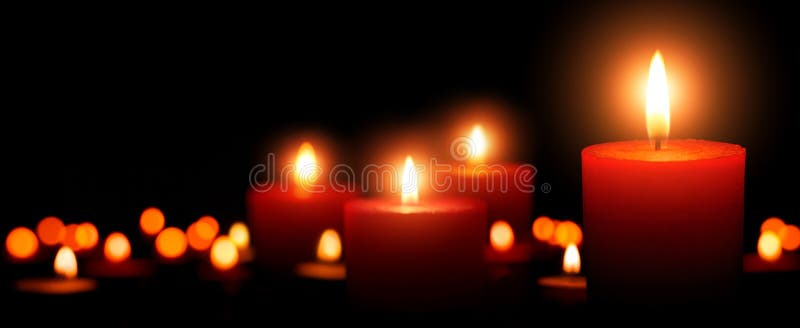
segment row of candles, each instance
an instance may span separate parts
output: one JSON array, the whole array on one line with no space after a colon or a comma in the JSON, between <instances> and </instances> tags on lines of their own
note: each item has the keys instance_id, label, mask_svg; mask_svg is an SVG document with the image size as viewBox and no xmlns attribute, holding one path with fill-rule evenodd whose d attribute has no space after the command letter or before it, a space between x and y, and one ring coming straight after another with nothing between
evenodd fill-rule
<instances>
[{"instance_id":1,"label":"row of candles","mask_svg":"<svg viewBox=\"0 0 800 328\"><path fill-rule=\"evenodd\" d=\"M52 250L57 248L53 262L53 270L59 278L54 279L46 278L23 279L15 283L19 291L47 294L69 294L89 291L95 289L95 282L90 279L74 279L79 275L77 256L89 258L86 264L86 276L101 278L140 278L153 275L155 262L147 258L131 259L132 247L128 238L123 232L112 232L107 235L103 243L102 250L104 261L92 258L101 238L95 225L89 222L65 225L59 217L49 216L39 221L34 231L26 227L16 227L9 232L5 240L5 248L8 258L15 263L36 262ZM227 235L220 234L219 224L213 216L204 216L193 223L184 231L175 227L165 227L165 215L157 208L151 207L142 212L139 222L142 234L153 246L160 262L165 263L180 263L190 248L197 254L204 254L213 268L220 272L228 272L235 268L239 262L249 262L252 258L252 251L250 245L250 234L245 222L236 222L231 225Z\"/></svg>"},{"instance_id":2,"label":"row of candles","mask_svg":"<svg viewBox=\"0 0 800 328\"><path fill-rule=\"evenodd\" d=\"M649 140L607 143L590 146L581 151L585 232L573 222L557 222L544 216L532 222L533 193L523 188L490 189L497 186L512 185L508 172L531 183L534 173L532 166L513 163L483 163L489 144L480 124L471 129L468 165L445 172L445 176L466 185L431 196L419 195L421 175L411 156L406 156L402 171L400 196L391 198L365 198L353 189L341 190L318 180L320 174L308 174L304 169L319 164L311 143L301 143L295 162L295 174L289 188L250 189L246 195L247 216L259 265L273 272L347 280L348 295L358 304L399 309L408 307L455 306L476 301L481 293L487 261L501 263L529 262L536 252L532 239L558 244L565 249L564 270L573 274L580 266L578 248L586 235L586 260L589 271L590 297L600 302L658 302L673 300L714 299L730 296L741 272L742 253L745 149L738 145L700 140L668 140L670 123L668 90L663 57L657 51L651 62L647 92L646 123ZM197 250L211 247L210 260L220 271L235 266L239 245L229 236L216 237L220 227L214 218L204 217L183 230L163 227L163 214L154 211L143 213L142 222L152 215L161 225L154 244L162 258L173 259L182 255L188 246ZM797 228L786 224L777 231L763 234L758 249L796 247ZM99 237L92 225L68 225L65 230L74 232L76 245L66 246L77 250ZM125 244L120 238L106 239L109 245ZM329 187L321 192L308 192L318 186ZM346 274L339 258L346 254ZM506 175L492 174L499 167ZM585 288L586 282L576 283Z\"/></svg>"}]
</instances>

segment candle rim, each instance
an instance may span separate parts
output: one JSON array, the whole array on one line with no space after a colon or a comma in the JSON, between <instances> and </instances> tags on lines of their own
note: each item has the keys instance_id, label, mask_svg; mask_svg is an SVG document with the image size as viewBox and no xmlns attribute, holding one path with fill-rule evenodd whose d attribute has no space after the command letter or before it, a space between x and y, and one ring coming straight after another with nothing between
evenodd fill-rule
<instances>
[{"instance_id":1,"label":"candle rim","mask_svg":"<svg viewBox=\"0 0 800 328\"><path fill-rule=\"evenodd\" d=\"M484 201L476 198L466 197L453 197L425 199L416 204L402 204L394 198L379 197L377 198L360 198L352 200L346 203L346 208L357 208L363 212L371 212L375 213L382 212L388 212L406 214L441 213L458 213L472 211L476 209L486 209L486 205Z\"/></svg>"},{"instance_id":2,"label":"candle rim","mask_svg":"<svg viewBox=\"0 0 800 328\"><path fill-rule=\"evenodd\" d=\"M602 159L639 162L660 163L691 162L746 155L746 149L740 145L722 142L694 139L671 139L666 147L658 151L654 151L649 140L620 141L597 144L586 147L582 151L582 156L590 156Z\"/></svg>"}]
</instances>

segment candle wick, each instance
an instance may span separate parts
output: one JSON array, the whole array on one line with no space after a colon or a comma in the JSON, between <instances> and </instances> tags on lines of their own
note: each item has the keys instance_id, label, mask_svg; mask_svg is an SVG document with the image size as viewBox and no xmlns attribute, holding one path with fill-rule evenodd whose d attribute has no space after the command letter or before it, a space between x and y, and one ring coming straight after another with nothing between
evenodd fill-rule
<instances>
[{"instance_id":1,"label":"candle wick","mask_svg":"<svg viewBox=\"0 0 800 328\"><path fill-rule=\"evenodd\" d=\"M655 150L657 151L661 150L661 140L662 139L658 138L656 139L655 140Z\"/></svg>"}]
</instances>

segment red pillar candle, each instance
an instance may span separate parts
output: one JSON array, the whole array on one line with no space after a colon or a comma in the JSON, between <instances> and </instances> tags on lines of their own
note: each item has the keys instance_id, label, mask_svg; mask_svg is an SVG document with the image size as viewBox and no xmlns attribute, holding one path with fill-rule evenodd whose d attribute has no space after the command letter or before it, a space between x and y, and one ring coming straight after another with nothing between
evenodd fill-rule
<instances>
[{"instance_id":1,"label":"red pillar candle","mask_svg":"<svg viewBox=\"0 0 800 328\"><path fill-rule=\"evenodd\" d=\"M470 196L482 199L487 203L489 225L501 220L508 222L517 238L516 242L524 244L533 241L530 233L533 205L533 179L536 173L534 166L515 163L485 163L486 154L490 145L481 126L475 125L469 137L456 138L451 145L451 154L454 159L467 161L467 165L462 164L454 166L452 174L447 178L451 179L449 183L437 177L437 184L448 185L447 194L451 196Z\"/></svg>"},{"instance_id":2,"label":"red pillar candle","mask_svg":"<svg viewBox=\"0 0 800 328\"><path fill-rule=\"evenodd\" d=\"M646 303L665 303L725 299L734 293L741 266L743 217L745 149L737 145L699 140L670 140L668 144L664 143L668 134L669 119L666 77L660 56L658 52L652 61L648 91L648 133L655 144L645 141L616 142L589 146L582 151L583 203L586 237L587 282L590 301L597 302Z\"/></svg>"},{"instance_id":3,"label":"red pillar candle","mask_svg":"<svg viewBox=\"0 0 800 328\"><path fill-rule=\"evenodd\" d=\"M359 199L348 202L345 206L345 253L347 265L347 285L348 293L357 305L388 310L410 311L465 306L478 301L484 280L484 262L483 255L487 223L485 202L468 198L434 199L418 201L415 179L409 177L417 173L409 156L406 162L403 178L402 202L383 199Z\"/></svg>"},{"instance_id":4,"label":"red pillar candle","mask_svg":"<svg viewBox=\"0 0 800 328\"><path fill-rule=\"evenodd\" d=\"M342 213L343 203L354 196L355 192L333 190L330 185L317 184L316 179L321 173L314 170L321 170L317 163L313 148L309 143L304 143L300 148L295 164L294 181L285 189L275 183L270 190L262 191L251 189L247 195L248 221L252 231L252 238L258 263L271 271L284 274L292 274L296 265L301 262L313 261L319 236L326 229L330 228L342 232ZM316 190L321 187L325 190Z\"/></svg>"}]
</instances>

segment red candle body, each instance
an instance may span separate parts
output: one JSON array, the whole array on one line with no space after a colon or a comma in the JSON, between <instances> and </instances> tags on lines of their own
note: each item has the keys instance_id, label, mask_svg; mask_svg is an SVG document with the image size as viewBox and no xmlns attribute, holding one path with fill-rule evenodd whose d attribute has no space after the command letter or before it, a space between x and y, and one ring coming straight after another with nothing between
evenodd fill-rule
<instances>
[{"instance_id":1,"label":"red candle body","mask_svg":"<svg viewBox=\"0 0 800 328\"><path fill-rule=\"evenodd\" d=\"M535 173L533 166L518 164L488 164L474 167L458 168L449 176L451 185L446 194L452 196L468 196L482 199L487 203L488 215L488 221L486 229L497 220L504 220L508 222L514 232L516 242L521 243L532 242L531 230L533 203L533 189L522 184L532 186ZM440 179L436 182L447 183Z\"/></svg>"},{"instance_id":2,"label":"red candle body","mask_svg":"<svg viewBox=\"0 0 800 328\"><path fill-rule=\"evenodd\" d=\"M424 310L471 305L480 299L485 276L483 253L487 232L486 204L478 199L461 198L432 200L415 205L401 205L396 201L369 199L354 200L345 204L345 252L347 267L347 290L352 299L361 306L393 310Z\"/></svg>"},{"instance_id":3,"label":"red candle body","mask_svg":"<svg viewBox=\"0 0 800 328\"><path fill-rule=\"evenodd\" d=\"M329 189L325 192L304 194L301 198L291 190L281 191L277 185L265 192L249 191L247 197L248 218L252 233L253 242L256 253L256 261L262 266L271 271L284 274L292 274L296 265L302 262L316 260L316 250L319 239L325 229L334 229L341 234L343 223L343 203L355 195L355 192L340 192Z\"/></svg>"},{"instance_id":4,"label":"red candle body","mask_svg":"<svg viewBox=\"0 0 800 328\"><path fill-rule=\"evenodd\" d=\"M618 142L589 146L582 151L583 203L586 238L586 265L589 297L592 302L632 303L682 303L692 301L728 299L735 291L741 269L743 214L745 149L737 145L699 140L670 140L664 149L657 151L646 141Z\"/></svg>"}]
</instances>

